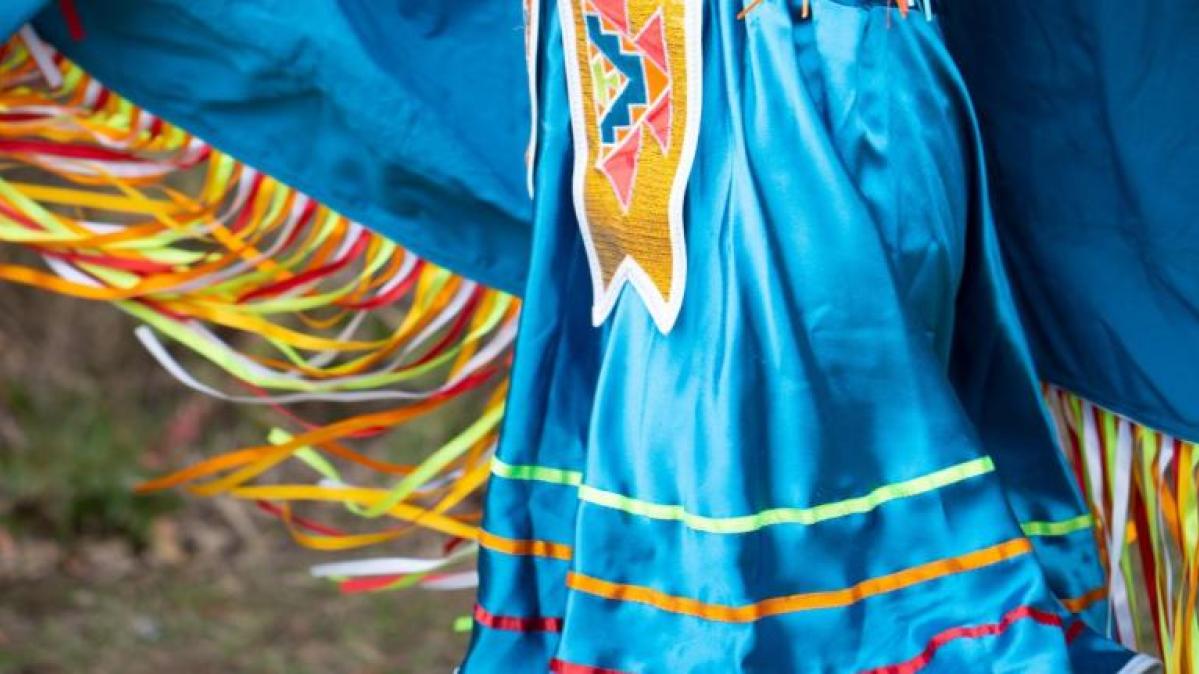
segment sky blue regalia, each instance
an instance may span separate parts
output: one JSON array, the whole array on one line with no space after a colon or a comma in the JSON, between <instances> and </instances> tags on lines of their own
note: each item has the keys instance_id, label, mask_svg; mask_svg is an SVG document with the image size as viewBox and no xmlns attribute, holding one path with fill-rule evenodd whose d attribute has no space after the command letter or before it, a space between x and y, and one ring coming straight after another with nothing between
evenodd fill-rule
<instances>
[{"instance_id":1,"label":"sky blue regalia","mask_svg":"<svg viewBox=\"0 0 1199 674\"><path fill-rule=\"evenodd\" d=\"M1199 331L1199 116L1199 7L1162 0L1135 9L1125 3L844 0L484 0L450 2L77 0L69 10L27 1L0 11L0 29L15 30L30 17L37 35L119 94L429 261L522 300L503 416L477 531L479 587L463 674L557 671L561 674L792 672L1140 672L1199 663L1194 593L1199 584L1199 525L1193 476L1199 456L1199 363L1193 346ZM387 504L421 503L416 483ZM299 282L260 292L291 297Z\"/></svg>"}]
</instances>

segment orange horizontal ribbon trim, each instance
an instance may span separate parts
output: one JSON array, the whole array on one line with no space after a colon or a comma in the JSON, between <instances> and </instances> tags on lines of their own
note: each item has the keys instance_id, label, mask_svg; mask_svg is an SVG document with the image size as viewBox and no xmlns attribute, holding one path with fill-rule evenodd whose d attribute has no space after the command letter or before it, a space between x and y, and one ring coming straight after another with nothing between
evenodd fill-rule
<instances>
[{"instance_id":1,"label":"orange horizontal ribbon trim","mask_svg":"<svg viewBox=\"0 0 1199 674\"><path fill-rule=\"evenodd\" d=\"M947 576L981 568L1030 552L1032 546L1027 539L1018 538L959 556L941 559L882 576L869 579L844 589L781 596L746 605L736 606L705 603L694 599L667 594L648 587L614 583L575 572L568 573L567 585L574 590L612 600L642 603L662 610L721 622L746 623L781 614L801 611L844 607L873 596L894 591Z\"/></svg>"},{"instance_id":2,"label":"orange horizontal ribbon trim","mask_svg":"<svg viewBox=\"0 0 1199 674\"><path fill-rule=\"evenodd\" d=\"M1100 586L1080 596L1061 600L1062 605L1073 613L1080 613L1088 607L1098 601L1105 599L1108 595L1107 588Z\"/></svg>"},{"instance_id":3,"label":"orange horizontal ribbon trim","mask_svg":"<svg viewBox=\"0 0 1199 674\"><path fill-rule=\"evenodd\" d=\"M568 561L573 557L573 550L572 546L541 540L521 540L502 537L480 529L477 535L477 541L481 547L511 555L524 556L536 556Z\"/></svg>"}]
</instances>

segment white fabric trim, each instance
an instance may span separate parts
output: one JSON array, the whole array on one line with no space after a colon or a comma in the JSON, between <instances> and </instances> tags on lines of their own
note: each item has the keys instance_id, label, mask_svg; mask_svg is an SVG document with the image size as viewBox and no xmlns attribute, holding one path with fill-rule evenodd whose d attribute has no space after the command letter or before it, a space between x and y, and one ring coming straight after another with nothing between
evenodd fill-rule
<instances>
[{"instance_id":1,"label":"white fabric trim","mask_svg":"<svg viewBox=\"0 0 1199 674\"><path fill-rule=\"evenodd\" d=\"M30 23L19 28L18 33L47 84L53 89L57 89L63 85L63 76L53 59L54 51L44 43L36 33Z\"/></svg>"},{"instance_id":2,"label":"white fabric trim","mask_svg":"<svg viewBox=\"0 0 1199 674\"><path fill-rule=\"evenodd\" d=\"M525 34L526 62L531 123L526 155L526 177L528 193L531 199L535 193L535 173L536 157L539 139L539 101L538 64L539 54L541 0L525 0L526 23Z\"/></svg>"},{"instance_id":3,"label":"white fabric trim","mask_svg":"<svg viewBox=\"0 0 1199 674\"><path fill-rule=\"evenodd\" d=\"M1160 661L1150 656L1143 654L1137 654L1122 667L1116 674L1136 674L1159 673L1164 671Z\"/></svg>"}]
</instances>

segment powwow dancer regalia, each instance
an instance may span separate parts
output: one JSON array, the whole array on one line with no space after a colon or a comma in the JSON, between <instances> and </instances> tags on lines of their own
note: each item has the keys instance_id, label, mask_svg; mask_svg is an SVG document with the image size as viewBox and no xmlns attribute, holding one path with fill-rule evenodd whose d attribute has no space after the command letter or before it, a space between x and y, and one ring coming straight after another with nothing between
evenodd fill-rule
<instances>
[{"instance_id":1,"label":"powwow dancer regalia","mask_svg":"<svg viewBox=\"0 0 1199 674\"><path fill-rule=\"evenodd\" d=\"M1180 106L1157 106L1199 71L1199 9L1162 8L1139 34L1114 30L1116 18L1142 8L886 0L544 0L406 4L79 0L45 8L27 0L0 11L0 27L14 32L0 59L0 240L39 253L45 267L0 265L0 278L115 304L144 322L137 336L183 383L213 396L279 408L286 421L264 444L223 454L143 485L253 500L281 519L300 543L336 551L386 543L421 526L448 537L443 559L355 558L316 569L357 589L468 587L479 573L473 635L461 672L1095 672L1190 671L1198 663L1199 515L1196 505L1199 364L1182 344L1199 331L1191 258L1198 232L1199 128ZM397 464L355 449L355 442L469 398L481 400L478 416L418 465ZM361 531L339 531L296 511L309 501L345 506L369 522ZM355 411L324 427L296 416L290 404L334 400ZM303 461L322 478L315 486L265 480L284 461ZM193 375L185 351L213 360L241 389ZM1111 126L1104 115L1152 109L1153 125ZM344 464L375 468L383 485L348 484ZM468 496L485 486L481 520ZM259 335L249 347L228 332Z\"/></svg>"}]
</instances>

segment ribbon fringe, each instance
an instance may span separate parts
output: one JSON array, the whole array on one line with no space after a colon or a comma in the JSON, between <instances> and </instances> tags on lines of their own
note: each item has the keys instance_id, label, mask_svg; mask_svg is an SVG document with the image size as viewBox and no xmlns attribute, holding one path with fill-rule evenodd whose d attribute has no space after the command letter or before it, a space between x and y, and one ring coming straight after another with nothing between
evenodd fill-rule
<instances>
[{"instance_id":1,"label":"ribbon fringe","mask_svg":"<svg viewBox=\"0 0 1199 674\"><path fill-rule=\"evenodd\" d=\"M225 400L272 407L295 432L274 429L265 443L219 455L139 486L142 491L181 487L193 493L247 499L281 519L298 543L319 549L344 550L390 541L423 527L449 536L449 546L476 539L479 514L467 508L468 497L485 483L503 409L507 367L519 309L517 300L439 268L309 197L236 160L115 94L57 53L27 28L0 48L0 244L22 247L41 258L44 267L0 263L0 279L86 299L107 301L141 321L136 336L159 363L188 388ZM351 447L352 442L384 434L460 400L481 408L455 437L415 465L392 463ZM412 585L449 589L469 584L474 574L386 573L371 581L370 564L349 564L343 577L366 576L345 586L348 592ZM292 513L295 506L307 501L336 503L367 520L386 518L397 522L366 533L348 533ZM311 423L287 406L308 401L326 401L351 412L329 423ZM284 462L301 462L319 478L319 484L281 484L266 478ZM352 464L369 468L387 482L381 486L350 484L338 467ZM228 375L224 384L206 381L182 362L199 355Z\"/></svg>"},{"instance_id":2,"label":"ribbon fringe","mask_svg":"<svg viewBox=\"0 0 1199 674\"><path fill-rule=\"evenodd\" d=\"M1199 491L1195 488L1199 472L1199 446L1141 425L1060 388L1047 385L1045 395L1059 431L1063 446L1097 524L1097 538L1108 573L1113 635L1129 648L1161 657L1169 674L1180 674L1199 670L1199 617L1195 611L1199 591Z\"/></svg>"}]
</instances>

